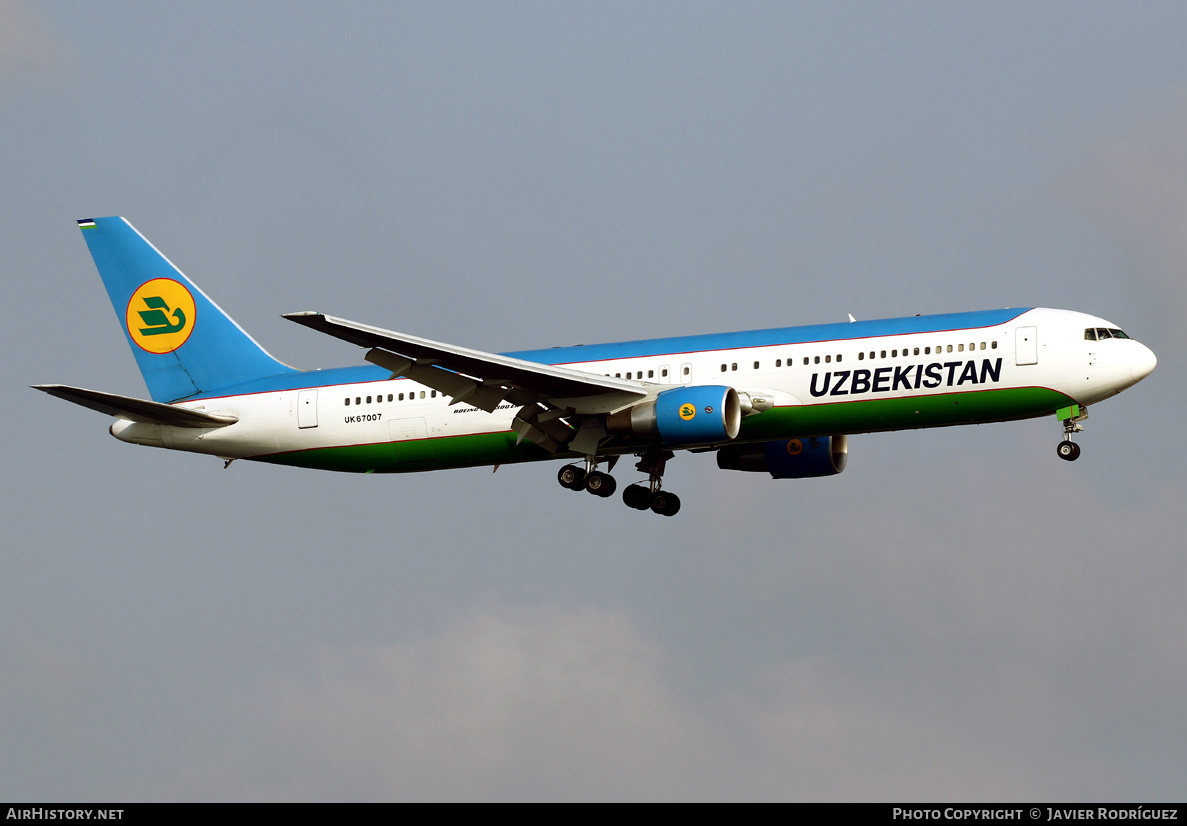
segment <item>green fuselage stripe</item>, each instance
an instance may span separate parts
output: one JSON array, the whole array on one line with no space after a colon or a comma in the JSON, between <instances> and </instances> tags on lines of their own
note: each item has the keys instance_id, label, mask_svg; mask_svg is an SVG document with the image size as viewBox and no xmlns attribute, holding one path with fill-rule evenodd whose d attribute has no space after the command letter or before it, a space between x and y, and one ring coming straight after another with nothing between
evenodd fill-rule
<instances>
[{"instance_id":1,"label":"green fuselage stripe","mask_svg":"<svg viewBox=\"0 0 1187 826\"><path fill-rule=\"evenodd\" d=\"M738 442L873 432L1014 420L1049 415L1072 401L1066 395L1046 388L1026 387L888 399L877 399L775 408L743 420ZM292 466L347 472L409 472L565 458L566 454L554 455L526 441L516 445L516 435L510 431L394 442L328 447L255 457L259 461ZM641 442L629 450L613 452L641 452L656 445Z\"/></svg>"}]
</instances>

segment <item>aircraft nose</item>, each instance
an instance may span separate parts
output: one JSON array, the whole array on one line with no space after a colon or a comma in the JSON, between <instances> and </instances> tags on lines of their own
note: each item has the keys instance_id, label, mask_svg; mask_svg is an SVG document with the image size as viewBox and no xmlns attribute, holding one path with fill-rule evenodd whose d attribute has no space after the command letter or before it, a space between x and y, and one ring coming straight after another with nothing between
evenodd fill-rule
<instances>
[{"instance_id":1,"label":"aircraft nose","mask_svg":"<svg viewBox=\"0 0 1187 826\"><path fill-rule=\"evenodd\" d=\"M1135 382L1142 380L1154 370L1157 364L1157 359L1153 351L1144 345L1140 345L1140 350L1130 359L1130 364L1133 378Z\"/></svg>"}]
</instances>

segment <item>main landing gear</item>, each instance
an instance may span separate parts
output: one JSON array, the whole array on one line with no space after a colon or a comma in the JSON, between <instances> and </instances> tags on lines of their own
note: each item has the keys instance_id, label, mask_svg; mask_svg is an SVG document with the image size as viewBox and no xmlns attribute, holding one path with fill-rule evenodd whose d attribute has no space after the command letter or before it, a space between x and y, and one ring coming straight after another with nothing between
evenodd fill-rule
<instances>
[{"instance_id":1,"label":"main landing gear","mask_svg":"<svg viewBox=\"0 0 1187 826\"><path fill-rule=\"evenodd\" d=\"M680 509L680 497L661 489L663 473L666 463L673 455L670 451L642 454L635 468L649 475L648 484L631 484L624 489L622 499L627 506L639 510L651 510L656 513L667 516L674 516ZM584 468L574 464L563 466L558 473L558 482L564 487L571 490L586 490L600 497L610 497L616 490L616 481L609 474L597 470L597 457L586 457ZM618 457L611 457L608 470L612 468Z\"/></svg>"},{"instance_id":2,"label":"main landing gear","mask_svg":"<svg viewBox=\"0 0 1187 826\"><path fill-rule=\"evenodd\" d=\"M1081 447L1073 441L1073 433L1082 432L1084 428L1082 422L1088 418L1087 408L1079 405L1072 406L1059 412L1069 414L1063 419L1064 437L1057 447L1057 453L1060 458L1069 461L1075 461L1081 455Z\"/></svg>"},{"instance_id":3,"label":"main landing gear","mask_svg":"<svg viewBox=\"0 0 1187 826\"><path fill-rule=\"evenodd\" d=\"M586 457L586 468L575 465L565 465L558 472L558 481L562 487L575 491L586 490L592 494L604 498L612 496L616 489L616 480L607 473L596 470L597 462L597 457ZM611 469L616 461L617 457L613 457L609 464Z\"/></svg>"},{"instance_id":4,"label":"main landing gear","mask_svg":"<svg viewBox=\"0 0 1187 826\"><path fill-rule=\"evenodd\" d=\"M669 451L640 454L640 460L636 465L637 470L647 473L649 477L648 484L633 484L625 488L622 499L627 506L639 510L651 510L655 513L667 516L673 516L680 510L680 499L675 494L662 490L662 476L668 459L672 458L674 454Z\"/></svg>"}]
</instances>

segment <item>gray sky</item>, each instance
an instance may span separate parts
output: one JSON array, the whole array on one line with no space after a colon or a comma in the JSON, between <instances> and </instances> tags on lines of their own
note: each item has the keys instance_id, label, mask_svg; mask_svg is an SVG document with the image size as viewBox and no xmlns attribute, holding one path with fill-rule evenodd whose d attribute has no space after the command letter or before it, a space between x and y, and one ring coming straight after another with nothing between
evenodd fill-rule
<instances>
[{"instance_id":1,"label":"gray sky","mask_svg":"<svg viewBox=\"0 0 1187 826\"><path fill-rule=\"evenodd\" d=\"M1187 690L1184 452L1174 411L1185 401L1181 322L1187 307L1187 7L1180 3L447 4L78 3L0 0L0 143L3 383L10 397L0 630L0 800L519 799L1182 800ZM105 418L24 388L47 381L146 395L73 219L122 213L277 356L302 368L358 363L358 350L280 319L281 312L314 309L465 346L496 350L1008 306L1060 306L1102 315L1156 350L1160 368L1144 383L1093 409L1078 463L1058 461L1056 420L852 437L849 469L836 479L789 481L717 471L711 456L678 456L665 480L685 504L672 520L560 489L554 463L400 476L339 476L130 447L107 436Z\"/></svg>"}]
</instances>

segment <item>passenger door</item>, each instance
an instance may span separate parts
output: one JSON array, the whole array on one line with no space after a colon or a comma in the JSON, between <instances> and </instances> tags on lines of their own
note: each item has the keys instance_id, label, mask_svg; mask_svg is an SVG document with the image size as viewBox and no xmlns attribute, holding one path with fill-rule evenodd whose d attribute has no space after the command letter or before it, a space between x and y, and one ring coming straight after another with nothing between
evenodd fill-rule
<instances>
[{"instance_id":1,"label":"passenger door","mask_svg":"<svg viewBox=\"0 0 1187 826\"><path fill-rule=\"evenodd\" d=\"M1037 364L1038 358L1037 327L1031 326L1016 328L1016 365L1022 365Z\"/></svg>"}]
</instances>

